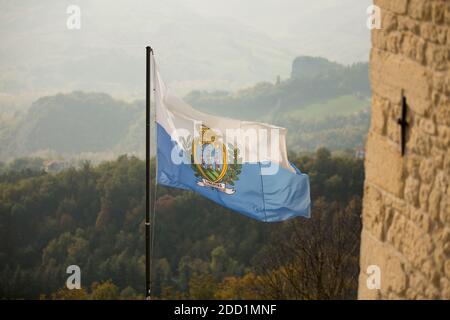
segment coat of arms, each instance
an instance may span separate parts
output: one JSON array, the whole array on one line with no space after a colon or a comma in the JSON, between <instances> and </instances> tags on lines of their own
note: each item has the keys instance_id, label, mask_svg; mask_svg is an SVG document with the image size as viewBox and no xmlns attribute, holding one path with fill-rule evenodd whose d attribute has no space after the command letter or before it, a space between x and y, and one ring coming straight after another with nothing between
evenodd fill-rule
<instances>
[{"instance_id":1,"label":"coat of arms","mask_svg":"<svg viewBox=\"0 0 450 320\"><path fill-rule=\"evenodd\" d=\"M234 187L236 180L239 180L239 174L241 173L242 165L239 158L239 151L237 147L231 144L224 143L222 137L217 134L211 129L206 126L202 125L199 129L199 136L194 139L190 136L186 139L182 139L184 149L190 156L191 166L196 177L201 179L196 184L203 187L210 187L231 195L236 191Z\"/></svg>"}]
</instances>

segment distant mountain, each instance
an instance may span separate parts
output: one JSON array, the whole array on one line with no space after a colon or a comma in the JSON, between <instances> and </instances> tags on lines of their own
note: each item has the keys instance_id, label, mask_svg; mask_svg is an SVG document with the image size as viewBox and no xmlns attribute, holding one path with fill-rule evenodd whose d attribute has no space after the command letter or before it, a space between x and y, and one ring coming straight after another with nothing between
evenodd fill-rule
<instances>
[{"instance_id":1,"label":"distant mountain","mask_svg":"<svg viewBox=\"0 0 450 320\"><path fill-rule=\"evenodd\" d=\"M203 111L225 116L247 119L264 119L268 120L285 116L291 111L300 109L314 103L324 102L337 97L347 95L353 95L368 98L370 94L370 87L368 73L368 63L359 63L347 66L332 62L322 58L302 56L295 59L292 66L291 78L275 83L262 82L250 88L233 93L224 91L207 92L203 91L193 91L185 98L189 103Z\"/></svg>"},{"instance_id":2,"label":"distant mountain","mask_svg":"<svg viewBox=\"0 0 450 320\"><path fill-rule=\"evenodd\" d=\"M166 80L178 93L183 95L195 89L232 91L262 81L272 81L279 75L285 78L289 76L291 61L298 55L323 56L338 62L348 64L358 61L367 61L370 45L370 32L366 26L366 8L371 4L372 0L282 0L230 0L226 1L210 0L102 0L90 1L82 0L73 2L48 0L0 0L0 106L12 99L24 101L20 106L29 104L39 97L53 92L90 91L104 92L116 97L129 100L144 98L144 47L149 44L154 47L157 59ZM81 30L68 30L66 26L68 4L80 5L81 13Z\"/></svg>"},{"instance_id":3,"label":"distant mountain","mask_svg":"<svg viewBox=\"0 0 450 320\"><path fill-rule=\"evenodd\" d=\"M50 153L71 157L84 153L104 153L137 152L145 140L144 129L140 131L135 129L135 125L140 119L144 109L143 102L128 103L113 99L108 94L98 93L73 92L69 94L61 94L41 98L32 104L27 114L9 128L8 136L4 137L6 147L0 150L0 157L5 158L24 156L32 154L45 155ZM132 142L130 136L134 137L136 141Z\"/></svg>"},{"instance_id":4,"label":"distant mountain","mask_svg":"<svg viewBox=\"0 0 450 320\"><path fill-rule=\"evenodd\" d=\"M309 57L298 57L293 62L291 78L275 83L260 83L252 87L235 92L219 91L212 92L193 91L184 98L198 109L209 113L236 118L274 123L289 128L288 146L292 151L313 150L319 146L325 146L333 150L349 148L362 144L369 124L368 108L370 92L367 62L345 66L321 58ZM143 101L137 101L130 103L115 99L103 93L72 92L74 93L43 97L34 102L27 112L11 120L0 120L0 160L4 160L31 155L46 158L58 157L97 160L112 159L123 153L134 154L143 158L145 147L145 109Z\"/></svg>"},{"instance_id":5,"label":"distant mountain","mask_svg":"<svg viewBox=\"0 0 450 320\"><path fill-rule=\"evenodd\" d=\"M274 83L260 83L253 87L233 93L224 91L209 92L195 91L189 94L185 99L193 105L204 112L248 120L258 120L282 126L288 128L287 142L289 150L293 151L312 150L322 146L334 150L350 149L364 144L370 121L370 88L367 63L358 63L346 66L318 57L300 56L293 61L291 77L283 81L278 81Z\"/></svg>"},{"instance_id":6,"label":"distant mountain","mask_svg":"<svg viewBox=\"0 0 450 320\"><path fill-rule=\"evenodd\" d=\"M324 58L320 57L300 56L293 60L291 75L291 79L312 79L316 78L320 76L325 76L328 74L336 72L342 72L345 68L344 66L335 62L332 62Z\"/></svg>"}]
</instances>

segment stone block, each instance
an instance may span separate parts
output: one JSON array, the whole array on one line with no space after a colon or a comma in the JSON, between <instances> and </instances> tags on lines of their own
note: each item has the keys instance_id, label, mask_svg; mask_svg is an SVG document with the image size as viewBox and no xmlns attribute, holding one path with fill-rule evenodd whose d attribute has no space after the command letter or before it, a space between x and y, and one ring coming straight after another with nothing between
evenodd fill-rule
<instances>
[{"instance_id":1,"label":"stone block","mask_svg":"<svg viewBox=\"0 0 450 320\"><path fill-rule=\"evenodd\" d=\"M427 47L425 52L426 60L427 65L438 71L442 71L446 69L448 65L449 50L444 46L429 44Z\"/></svg>"},{"instance_id":2,"label":"stone block","mask_svg":"<svg viewBox=\"0 0 450 320\"><path fill-rule=\"evenodd\" d=\"M409 207L407 211L404 212L407 214L409 220L410 220L420 229L425 233L429 233L432 229L433 222L428 213L423 211L422 210L411 207Z\"/></svg>"},{"instance_id":3,"label":"stone block","mask_svg":"<svg viewBox=\"0 0 450 320\"><path fill-rule=\"evenodd\" d=\"M398 16L397 19L398 30L401 31L408 31L414 34L418 35L420 31L420 24L415 20L407 16Z\"/></svg>"},{"instance_id":4,"label":"stone block","mask_svg":"<svg viewBox=\"0 0 450 320\"><path fill-rule=\"evenodd\" d=\"M399 146L380 136L374 133L369 133L367 141L367 153L365 162L366 178L369 181L399 197L403 197L403 188L404 184L403 177L403 159L402 159Z\"/></svg>"},{"instance_id":5,"label":"stone block","mask_svg":"<svg viewBox=\"0 0 450 320\"><path fill-rule=\"evenodd\" d=\"M430 1L418 0L410 0L409 2L408 11L408 15L418 20L422 20L425 21L430 19L431 17L431 10L432 12ZM393 1L391 2L395 2L397 1Z\"/></svg>"},{"instance_id":6,"label":"stone block","mask_svg":"<svg viewBox=\"0 0 450 320\"><path fill-rule=\"evenodd\" d=\"M363 227L375 236L376 238L381 239L382 237L384 218L384 206L382 206L382 198L380 192L374 187L368 184L365 184L365 191L363 201L363 213L364 211L363 220Z\"/></svg>"},{"instance_id":7,"label":"stone block","mask_svg":"<svg viewBox=\"0 0 450 320\"><path fill-rule=\"evenodd\" d=\"M387 233L387 242L391 244L416 268L421 269L426 260L431 259L431 254L433 249L433 245L430 236L422 231L421 229L414 225L415 224L400 213L395 213L390 227Z\"/></svg>"},{"instance_id":8,"label":"stone block","mask_svg":"<svg viewBox=\"0 0 450 320\"><path fill-rule=\"evenodd\" d=\"M404 198L409 204L417 208L419 207L419 199L420 181L411 176L407 178L405 183Z\"/></svg>"},{"instance_id":9,"label":"stone block","mask_svg":"<svg viewBox=\"0 0 450 320\"><path fill-rule=\"evenodd\" d=\"M397 29L397 15L393 14L389 12L385 12L382 16L382 27L385 32L389 32Z\"/></svg>"},{"instance_id":10,"label":"stone block","mask_svg":"<svg viewBox=\"0 0 450 320\"><path fill-rule=\"evenodd\" d=\"M418 63L401 56L373 49L371 57L371 67L370 69L373 92L388 99L394 103L401 103L402 89L407 98L410 108L415 112L422 115L430 108L430 95L431 97L430 83L432 79L428 79L427 69Z\"/></svg>"},{"instance_id":11,"label":"stone block","mask_svg":"<svg viewBox=\"0 0 450 320\"><path fill-rule=\"evenodd\" d=\"M438 43L438 33L437 26L434 24L430 22L431 23L422 23L420 26L420 33L421 37L428 41L435 42L433 43Z\"/></svg>"},{"instance_id":12,"label":"stone block","mask_svg":"<svg viewBox=\"0 0 450 320\"><path fill-rule=\"evenodd\" d=\"M383 10L387 10L395 13L402 14L406 13L407 10L408 0L394 0L396 1L390 0L374 0L374 4L378 6Z\"/></svg>"},{"instance_id":13,"label":"stone block","mask_svg":"<svg viewBox=\"0 0 450 320\"><path fill-rule=\"evenodd\" d=\"M431 5L431 15L433 23L437 24L441 24L444 23L445 19L445 3L443 2L433 2Z\"/></svg>"},{"instance_id":14,"label":"stone block","mask_svg":"<svg viewBox=\"0 0 450 320\"><path fill-rule=\"evenodd\" d=\"M378 96L373 94L372 100L371 125L371 130L383 136L385 133L386 116L388 112L390 104L388 100Z\"/></svg>"},{"instance_id":15,"label":"stone block","mask_svg":"<svg viewBox=\"0 0 450 320\"><path fill-rule=\"evenodd\" d=\"M387 260L386 266L384 272L383 272L385 280L387 290L395 292L398 295L402 295L406 288L407 282L407 275L406 275L401 262L397 256L390 255Z\"/></svg>"}]
</instances>

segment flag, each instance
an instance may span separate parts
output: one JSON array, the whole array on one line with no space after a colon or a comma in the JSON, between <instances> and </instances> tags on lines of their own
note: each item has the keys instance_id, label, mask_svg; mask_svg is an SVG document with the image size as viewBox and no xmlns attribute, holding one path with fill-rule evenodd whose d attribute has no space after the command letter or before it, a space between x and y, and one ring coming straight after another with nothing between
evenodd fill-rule
<instances>
[{"instance_id":1,"label":"flag","mask_svg":"<svg viewBox=\"0 0 450 320\"><path fill-rule=\"evenodd\" d=\"M211 115L198 111L174 95L162 80L158 68L152 55L154 93L155 94L157 145L157 183L163 185L193 191L223 206L260 221L271 222L281 221L297 216L310 217L310 207L309 178L288 161L286 146L287 129L263 123L238 120Z\"/></svg>"}]
</instances>

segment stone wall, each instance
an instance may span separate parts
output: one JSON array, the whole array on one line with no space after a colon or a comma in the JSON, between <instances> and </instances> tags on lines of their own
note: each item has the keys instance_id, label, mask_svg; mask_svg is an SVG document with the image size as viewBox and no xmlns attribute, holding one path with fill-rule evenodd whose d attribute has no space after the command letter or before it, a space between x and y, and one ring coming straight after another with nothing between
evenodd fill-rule
<instances>
[{"instance_id":1,"label":"stone wall","mask_svg":"<svg viewBox=\"0 0 450 320\"><path fill-rule=\"evenodd\" d=\"M359 299L427 299L431 298L450 299L450 103L449 99L450 83L450 0L375 0L374 4L381 8L382 29L372 31L372 48L370 61L372 90L372 121L367 143L365 164L366 172L360 266ZM401 132L397 120L401 115L402 91L407 100L409 126L407 130L405 156L401 155ZM379 266L381 273L381 289L369 289L366 283L368 278L367 269L369 265Z\"/></svg>"}]
</instances>

